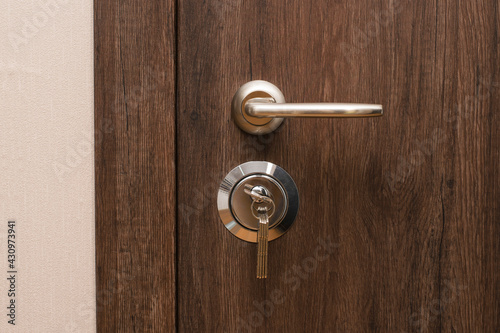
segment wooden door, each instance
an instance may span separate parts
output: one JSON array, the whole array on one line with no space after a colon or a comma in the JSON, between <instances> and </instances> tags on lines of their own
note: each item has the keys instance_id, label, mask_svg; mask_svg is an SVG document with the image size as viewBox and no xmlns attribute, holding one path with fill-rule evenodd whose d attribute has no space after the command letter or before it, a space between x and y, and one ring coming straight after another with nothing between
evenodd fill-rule
<instances>
[{"instance_id":1,"label":"wooden door","mask_svg":"<svg viewBox=\"0 0 500 333\"><path fill-rule=\"evenodd\" d=\"M99 331L264 332L404 332L421 331L494 332L500 330L500 203L499 148L500 58L500 8L497 1L326 1L169 0L161 2L118 1L96 2L96 170L98 325ZM269 279L255 279L256 246L232 236L219 220L216 201L218 187L225 174L240 163L261 159L282 166L295 179L301 200L298 218L289 233L269 244ZM259 137L244 133L233 123L230 113L230 101L240 85L257 78L277 84L289 102L359 102L384 104L384 117L368 119L288 119L276 133Z\"/></svg>"}]
</instances>

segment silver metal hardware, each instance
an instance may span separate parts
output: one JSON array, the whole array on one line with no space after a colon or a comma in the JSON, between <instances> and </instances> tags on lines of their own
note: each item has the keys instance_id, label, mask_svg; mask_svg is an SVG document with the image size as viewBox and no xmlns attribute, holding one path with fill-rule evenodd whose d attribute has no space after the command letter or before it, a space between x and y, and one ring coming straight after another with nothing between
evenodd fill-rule
<instances>
[{"instance_id":1,"label":"silver metal hardware","mask_svg":"<svg viewBox=\"0 0 500 333\"><path fill-rule=\"evenodd\" d=\"M297 215L299 203L298 190L293 180L287 172L280 167L272 163L263 161L251 161L240 165L230 171L220 185L217 202L221 221L230 232L237 237L248 242L258 243L257 236L261 220L258 209L263 203L268 205L271 199L273 204L268 207L268 240L271 241L280 237L291 227ZM262 202L255 202L261 200Z\"/></svg>"},{"instance_id":2,"label":"silver metal hardware","mask_svg":"<svg viewBox=\"0 0 500 333\"><path fill-rule=\"evenodd\" d=\"M253 186L249 184L245 184L245 188L244 190L246 194L250 195L253 201L251 208L253 210L257 210L259 222L259 228L257 234L258 251L257 252L257 278L262 279L267 277L268 248L269 218L274 213L274 202L270 196L270 192L264 187L259 185L257 186Z\"/></svg>"},{"instance_id":3,"label":"silver metal hardware","mask_svg":"<svg viewBox=\"0 0 500 333\"><path fill-rule=\"evenodd\" d=\"M261 161L252 161L240 165L232 170L225 178L220 185L218 195L218 208L221 219L227 229L237 237L246 241L258 243L257 252L257 279L267 278L268 256L268 242L282 236L292 225L298 212L299 200L297 188L293 180L287 172L273 163Z\"/></svg>"},{"instance_id":4,"label":"silver metal hardware","mask_svg":"<svg viewBox=\"0 0 500 333\"><path fill-rule=\"evenodd\" d=\"M285 118L294 117L374 117L383 115L383 105L371 104L322 103L286 103L284 96L280 90L274 85L266 81L257 80L249 82L240 87L233 98L232 107L232 115L237 125L247 133L259 135L266 134L271 132L278 128Z\"/></svg>"},{"instance_id":5,"label":"silver metal hardware","mask_svg":"<svg viewBox=\"0 0 500 333\"><path fill-rule=\"evenodd\" d=\"M254 202L261 203L263 202L268 203L273 203L272 199L270 197L270 193L265 187L258 185L260 186L253 186L249 184L245 184L244 188L244 192L249 195L251 196L254 201Z\"/></svg>"},{"instance_id":6,"label":"silver metal hardware","mask_svg":"<svg viewBox=\"0 0 500 333\"><path fill-rule=\"evenodd\" d=\"M263 210L259 210L259 219L258 242L257 265L257 278L261 279L263 278L267 278L268 253L268 243L269 221L266 209L261 209Z\"/></svg>"}]
</instances>

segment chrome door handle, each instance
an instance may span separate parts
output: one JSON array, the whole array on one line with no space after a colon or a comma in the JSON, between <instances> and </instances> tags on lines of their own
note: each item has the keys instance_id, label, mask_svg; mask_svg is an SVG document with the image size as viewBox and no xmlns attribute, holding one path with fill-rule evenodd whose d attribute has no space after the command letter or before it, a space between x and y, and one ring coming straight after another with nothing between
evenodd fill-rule
<instances>
[{"instance_id":1,"label":"chrome door handle","mask_svg":"<svg viewBox=\"0 0 500 333\"><path fill-rule=\"evenodd\" d=\"M263 117L270 118L281 117L285 118L292 117L364 117L379 116L383 114L382 105L368 104L331 103L277 103L272 99L253 98L249 100L245 105L245 110L247 114L256 117Z\"/></svg>"},{"instance_id":2,"label":"chrome door handle","mask_svg":"<svg viewBox=\"0 0 500 333\"><path fill-rule=\"evenodd\" d=\"M240 87L233 98L232 113L234 120L239 127L246 132L252 134L260 135L269 133L273 131L283 122L284 118L297 117L374 117L383 115L383 105L373 104L326 103L286 103L284 96L280 90L274 85L266 81L262 81L258 80L249 82Z\"/></svg>"}]
</instances>

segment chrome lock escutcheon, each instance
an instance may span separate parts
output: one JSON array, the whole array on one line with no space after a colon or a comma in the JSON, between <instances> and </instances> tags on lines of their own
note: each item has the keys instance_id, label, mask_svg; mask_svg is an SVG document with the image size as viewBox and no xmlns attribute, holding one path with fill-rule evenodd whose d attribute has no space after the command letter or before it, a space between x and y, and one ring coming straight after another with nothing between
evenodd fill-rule
<instances>
[{"instance_id":1,"label":"chrome lock escutcheon","mask_svg":"<svg viewBox=\"0 0 500 333\"><path fill-rule=\"evenodd\" d=\"M229 172L220 185L217 199L219 214L222 222L231 233L242 240L258 244L257 278L267 278L267 260L268 248L267 243L280 237L291 227L298 213L299 201L298 190L291 176L282 168L272 163L263 161L251 161L240 165Z\"/></svg>"}]
</instances>

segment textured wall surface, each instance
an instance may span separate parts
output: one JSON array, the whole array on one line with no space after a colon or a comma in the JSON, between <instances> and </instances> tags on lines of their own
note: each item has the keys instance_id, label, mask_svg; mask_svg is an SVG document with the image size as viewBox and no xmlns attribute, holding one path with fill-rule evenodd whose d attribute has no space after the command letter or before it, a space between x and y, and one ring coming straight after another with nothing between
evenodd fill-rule
<instances>
[{"instance_id":1,"label":"textured wall surface","mask_svg":"<svg viewBox=\"0 0 500 333\"><path fill-rule=\"evenodd\" d=\"M93 87L93 32L92 1L35 0L31 1L0 1L0 331L41 332L95 332L94 174ZM15 286L16 315L15 326L8 324L7 309L9 305L7 273L7 222L10 218L16 221L16 281Z\"/></svg>"}]
</instances>

